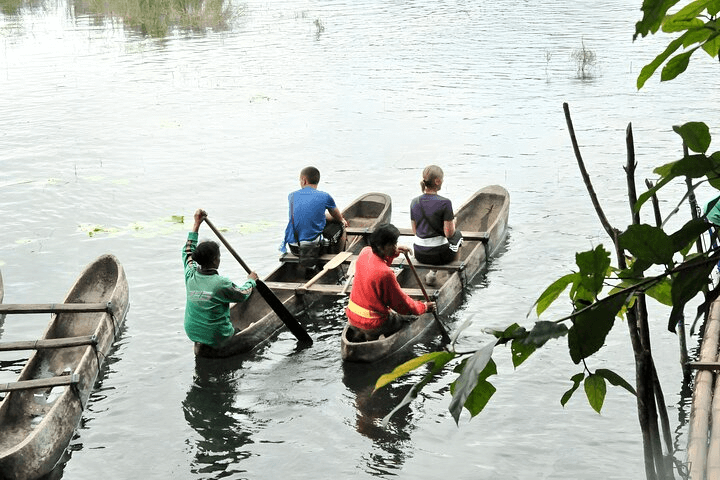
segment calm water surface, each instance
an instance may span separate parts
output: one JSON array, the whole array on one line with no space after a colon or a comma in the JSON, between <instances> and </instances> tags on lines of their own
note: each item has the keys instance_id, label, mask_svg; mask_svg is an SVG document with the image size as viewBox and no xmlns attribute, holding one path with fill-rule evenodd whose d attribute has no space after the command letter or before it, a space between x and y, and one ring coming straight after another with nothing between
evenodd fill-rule
<instances>
[{"instance_id":1,"label":"calm water surface","mask_svg":"<svg viewBox=\"0 0 720 480\"><path fill-rule=\"evenodd\" d=\"M713 100L718 94L716 65L704 57L692 63L688 73L667 85L652 79L640 93L634 87L637 74L662 48L658 39L631 41L641 2L550 1L274 1L237 3L225 29L174 29L162 38L144 35L127 20L99 15L60 0L0 7L0 261L8 303L60 302L83 267L101 253L114 253L125 266L131 289L131 312L70 448L72 457L56 475L68 479L124 478L241 479L308 478L434 478L452 472L457 479L643 479L641 439L632 396L610 387L602 415L595 414L580 395L561 408L560 399L579 369L568 359L565 341L554 341L515 371L507 351L497 349L497 393L483 413L471 421L466 411L457 427L448 412L450 376L436 380L384 430L379 423L419 377L413 376L370 396L375 379L391 367L343 366L338 352L343 302L328 301L303 319L316 344L299 352L287 331L259 352L232 360L197 364L182 328L184 297L180 252L189 226L171 220L203 207L250 266L264 276L277 265L277 249L286 221L286 193L297 187L298 170L311 163L322 171L321 188L331 193L341 208L366 191L382 191L393 196L393 223L406 227L423 166L437 162L446 172L444 192L459 206L471 193L488 184L503 184L511 194L509 241L448 323L455 327L470 317L474 322L461 336L461 348L472 348L489 339L482 329L536 321L526 313L547 284L572 269L575 252L608 242L579 179L561 105L569 102L578 138L609 220L622 229L629 221L624 195L625 128L633 122L640 180L650 176L653 167L681 156L679 138L670 127L693 119L720 124ZM655 307L654 346L679 459L684 461L689 401L682 384L676 337L664 331L667 311ZM624 323L620 322L590 368L611 368L632 382L635 370ZM8 317L0 327L3 342L37 338L47 325L47 315ZM598 56L589 79L579 79L572 54L584 45ZM0 355L0 382L13 381L25 359L18 353ZM246 275L226 253L220 271L239 280ZM545 319L567 313L558 305ZM416 354L437 347L432 344L418 347ZM675 207L666 194L665 213Z\"/></svg>"}]
</instances>

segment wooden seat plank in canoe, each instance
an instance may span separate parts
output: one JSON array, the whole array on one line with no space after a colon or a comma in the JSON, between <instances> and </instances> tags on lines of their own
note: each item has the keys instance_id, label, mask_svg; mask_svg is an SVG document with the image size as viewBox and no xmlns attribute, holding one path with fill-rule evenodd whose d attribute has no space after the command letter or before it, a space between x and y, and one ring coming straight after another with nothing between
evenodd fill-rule
<instances>
[{"instance_id":1,"label":"wooden seat plank in canoe","mask_svg":"<svg viewBox=\"0 0 720 480\"><path fill-rule=\"evenodd\" d=\"M70 375L62 375L54 377L36 379L0 384L0 392L6 392L44 388L73 385L77 384L80 380L80 376L74 373Z\"/></svg>"},{"instance_id":2,"label":"wooden seat plank in canoe","mask_svg":"<svg viewBox=\"0 0 720 480\"><path fill-rule=\"evenodd\" d=\"M490 239L488 232L480 231L462 231L463 239L467 241L479 241L486 242ZM349 234L358 235L370 235L372 231L365 229L348 227L345 231ZM412 229L408 228L399 228L400 236L414 236Z\"/></svg>"},{"instance_id":3,"label":"wooden seat plank in canoe","mask_svg":"<svg viewBox=\"0 0 720 480\"><path fill-rule=\"evenodd\" d=\"M105 303L62 303L40 304L0 304L0 314L24 314L47 313L51 313L72 312L76 313L91 312L104 312L113 313L113 307L110 302Z\"/></svg>"},{"instance_id":4,"label":"wooden seat plank in canoe","mask_svg":"<svg viewBox=\"0 0 720 480\"><path fill-rule=\"evenodd\" d=\"M59 348L64 348L97 344L97 339L95 335L87 335L89 336L67 337L24 341L8 342L0 343L0 351L36 350Z\"/></svg>"},{"instance_id":5,"label":"wooden seat plank in canoe","mask_svg":"<svg viewBox=\"0 0 720 480\"><path fill-rule=\"evenodd\" d=\"M315 284L305 288L305 293L317 293L324 296L343 296L348 293L344 291L344 285L319 284ZM265 282L273 291L280 292L290 292L294 293L298 291L303 291L303 283L297 282ZM414 298L424 298L421 288L410 288L402 287L403 291L410 296ZM434 295L435 291L431 286L427 291L431 297Z\"/></svg>"}]
</instances>

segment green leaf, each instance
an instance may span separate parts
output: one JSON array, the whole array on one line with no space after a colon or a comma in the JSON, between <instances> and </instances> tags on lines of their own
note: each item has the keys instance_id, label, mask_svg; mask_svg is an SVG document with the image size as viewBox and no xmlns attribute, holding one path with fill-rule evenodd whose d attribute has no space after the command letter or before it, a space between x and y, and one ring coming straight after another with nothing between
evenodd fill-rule
<instances>
[{"instance_id":1,"label":"green leaf","mask_svg":"<svg viewBox=\"0 0 720 480\"><path fill-rule=\"evenodd\" d=\"M480 349L473 354L467 361L461 374L455 382L455 387L449 409L457 424L459 421L459 416L466 401L477 384L481 372L483 371L490 360L497 340L487 343Z\"/></svg>"},{"instance_id":2,"label":"green leaf","mask_svg":"<svg viewBox=\"0 0 720 480\"><path fill-rule=\"evenodd\" d=\"M599 301L575 316L573 326L569 329L568 342L571 358L576 364L598 351L603 345L608 333L612 329L616 315L621 309L625 302L625 295L615 295Z\"/></svg>"},{"instance_id":3,"label":"green leaf","mask_svg":"<svg viewBox=\"0 0 720 480\"><path fill-rule=\"evenodd\" d=\"M672 41L661 54L656 57L652 62L642 68L641 72L637 80L637 90L641 89L645 83L664 62L679 48L683 45L685 35L683 35Z\"/></svg>"},{"instance_id":4,"label":"green leaf","mask_svg":"<svg viewBox=\"0 0 720 480\"><path fill-rule=\"evenodd\" d=\"M691 55L696 51L698 47L697 47L671 58L663 68L661 72L661 81L668 81L675 78L686 70L690 60Z\"/></svg>"},{"instance_id":5,"label":"green leaf","mask_svg":"<svg viewBox=\"0 0 720 480\"><path fill-rule=\"evenodd\" d=\"M171 222L183 224L181 223L184 223L184 216L180 215L172 215L171 218Z\"/></svg>"},{"instance_id":6,"label":"green leaf","mask_svg":"<svg viewBox=\"0 0 720 480\"><path fill-rule=\"evenodd\" d=\"M697 219L692 219L689 221L679 230L670 235L670 237L674 251L679 252L686 248L690 244L695 244L696 240L710 228L710 226L702 217Z\"/></svg>"},{"instance_id":7,"label":"green leaf","mask_svg":"<svg viewBox=\"0 0 720 480\"><path fill-rule=\"evenodd\" d=\"M524 362L537 348L537 346L531 343L526 343L518 340L514 340L511 345L511 349L513 366L516 368Z\"/></svg>"},{"instance_id":8,"label":"green leaf","mask_svg":"<svg viewBox=\"0 0 720 480\"><path fill-rule=\"evenodd\" d=\"M576 254L576 262L580 270L580 284L591 296L588 300L593 300L602 289L610 263L610 253L606 251L602 245L598 245L594 250Z\"/></svg>"},{"instance_id":9,"label":"green leaf","mask_svg":"<svg viewBox=\"0 0 720 480\"><path fill-rule=\"evenodd\" d=\"M702 45L702 49L709 55L713 58L717 58L720 50L720 34L714 32Z\"/></svg>"},{"instance_id":10,"label":"green leaf","mask_svg":"<svg viewBox=\"0 0 720 480\"><path fill-rule=\"evenodd\" d=\"M655 33L659 29L668 10L676 4L680 0L644 0L641 8L643 12L643 16L642 20L636 23L636 32L633 38L634 41L640 34L643 38L649 33Z\"/></svg>"},{"instance_id":11,"label":"green leaf","mask_svg":"<svg viewBox=\"0 0 720 480\"><path fill-rule=\"evenodd\" d=\"M679 126L673 126L673 130L680 135L689 149L697 153L705 153L709 147L711 142L711 136L708 126L702 122L689 122Z\"/></svg>"},{"instance_id":12,"label":"green leaf","mask_svg":"<svg viewBox=\"0 0 720 480\"><path fill-rule=\"evenodd\" d=\"M570 377L573 382L573 386L568 390L564 393L561 399L561 405L564 407L569 400L577 389L579 388L580 384L584 378L584 373L582 372Z\"/></svg>"},{"instance_id":13,"label":"green leaf","mask_svg":"<svg viewBox=\"0 0 720 480\"><path fill-rule=\"evenodd\" d=\"M610 370L606 369L598 369L595 373L610 382L612 385L621 387L625 389L633 395L637 395L635 389L626 381L620 376L614 372Z\"/></svg>"},{"instance_id":14,"label":"green leaf","mask_svg":"<svg viewBox=\"0 0 720 480\"><path fill-rule=\"evenodd\" d=\"M567 335L568 330L565 324L547 321L538 321L524 339L519 339L522 343L531 344L541 348L548 340L558 338Z\"/></svg>"},{"instance_id":15,"label":"green leaf","mask_svg":"<svg viewBox=\"0 0 720 480\"><path fill-rule=\"evenodd\" d=\"M671 292L672 304L673 306L668 323L668 330L674 333L677 324L683 317L685 304L696 296L708 283L710 274L715 265L711 263L709 264L701 264L702 258L696 262L689 261L682 264L687 266L697 263L694 268L686 268L679 272L673 276Z\"/></svg>"},{"instance_id":16,"label":"green leaf","mask_svg":"<svg viewBox=\"0 0 720 480\"><path fill-rule=\"evenodd\" d=\"M630 225L626 231L622 233L619 237L620 246L628 251L637 258L643 260L656 264L669 265L672 261L673 252L674 254L673 244L669 236L659 227L652 226L645 224L638 225Z\"/></svg>"},{"instance_id":17,"label":"green leaf","mask_svg":"<svg viewBox=\"0 0 720 480\"><path fill-rule=\"evenodd\" d=\"M605 380L602 376L595 374L591 374L584 379L584 389L589 403L596 412L600 413L603 405L606 394L606 389L607 389Z\"/></svg>"},{"instance_id":18,"label":"green leaf","mask_svg":"<svg viewBox=\"0 0 720 480\"><path fill-rule=\"evenodd\" d=\"M537 315L540 316L559 296L567 287L570 284L579 280L579 275L576 273L572 273L564 276L555 281L543 292L535 303L537 306Z\"/></svg>"},{"instance_id":19,"label":"green leaf","mask_svg":"<svg viewBox=\"0 0 720 480\"><path fill-rule=\"evenodd\" d=\"M716 16L720 11L720 0L707 0L707 10L709 15L712 16Z\"/></svg>"},{"instance_id":20,"label":"green leaf","mask_svg":"<svg viewBox=\"0 0 720 480\"><path fill-rule=\"evenodd\" d=\"M509 341L518 338L524 338L527 336L527 332L525 328L520 326L515 322L503 331L488 329L485 331L490 334L495 336L498 340L498 344L505 344Z\"/></svg>"},{"instance_id":21,"label":"green leaf","mask_svg":"<svg viewBox=\"0 0 720 480\"><path fill-rule=\"evenodd\" d=\"M465 402L464 406L470 413L472 418L481 412L487 404L492 396L496 392L496 388L486 380L491 375L497 374L497 369L494 361L491 359L483 371L479 374L477 383Z\"/></svg>"},{"instance_id":22,"label":"green leaf","mask_svg":"<svg viewBox=\"0 0 720 480\"><path fill-rule=\"evenodd\" d=\"M669 279L665 278L660 281L648 289L647 289L645 293L652 298L664 305L668 306L672 306L671 289L672 284Z\"/></svg>"},{"instance_id":23,"label":"green leaf","mask_svg":"<svg viewBox=\"0 0 720 480\"><path fill-rule=\"evenodd\" d=\"M441 355L436 358L432 368L423 378L421 381L412 386L401 402L387 415L383 418L382 423L383 428L386 427L391 417L402 408L410 403L416 398L418 394L427 383L439 373L440 373L448 361L455 357L455 354L448 352L434 352L437 353L444 353L450 355Z\"/></svg>"},{"instance_id":24,"label":"green leaf","mask_svg":"<svg viewBox=\"0 0 720 480\"><path fill-rule=\"evenodd\" d=\"M444 362L443 365L455 356L454 352L440 351L438 352L431 352L412 359L398 366L390 373L382 375L377 381L374 390L375 391L390 383L394 380L418 368L427 363L432 361L437 363L439 361Z\"/></svg>"}]
</instances>

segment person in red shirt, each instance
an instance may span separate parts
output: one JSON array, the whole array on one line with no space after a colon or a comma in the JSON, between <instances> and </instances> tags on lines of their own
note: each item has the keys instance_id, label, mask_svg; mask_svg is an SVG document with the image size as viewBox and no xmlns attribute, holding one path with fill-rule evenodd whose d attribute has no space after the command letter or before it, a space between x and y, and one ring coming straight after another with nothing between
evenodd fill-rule
<instances>
[{"instance_id":1,"label":"person in red shirt","mask_svg":"<svg viewBox=\"0 0 720 480\"><path fill-rule=\"evenodd\" d=\"M389 335L400 329L404 322L408 320L407 315L418 315L435 310L435 302L426 302L416 301L403 292L390 265L394 259L402 253L411 251L408 247L396 245L400 234L399 230L392 224L381 224L369 237L370 246L363 249L356 260L355 275L346 314L351 327L367 340L375 340L381 335Z\"/></svg>"}]
</instances>

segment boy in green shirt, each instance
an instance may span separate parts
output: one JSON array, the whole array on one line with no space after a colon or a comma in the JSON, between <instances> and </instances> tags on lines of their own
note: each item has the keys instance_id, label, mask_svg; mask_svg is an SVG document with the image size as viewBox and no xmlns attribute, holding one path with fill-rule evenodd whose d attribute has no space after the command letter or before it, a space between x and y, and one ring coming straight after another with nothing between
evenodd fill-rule
<instances>
[{"instance_id":1,"label":"boy in green shirt","mask_svg":"<svg viewBox=\"0 0 720 480\"><path fill-rule=\"evenodd\" d=\"M198 233L200 225L207 214L204 210L199 209L195 212L193 229L189 234L182 253L187 298L185 312L184 328L190 340L214 348L220 348L228 343L236 332L230 320L229 303L245 301L251 294L258 277L254 271L248 275L248 280L239 287L226 277L218 275L220 259L219 245L213 241L205 241L198 243Z\"/></svg>"}]
</instances>

